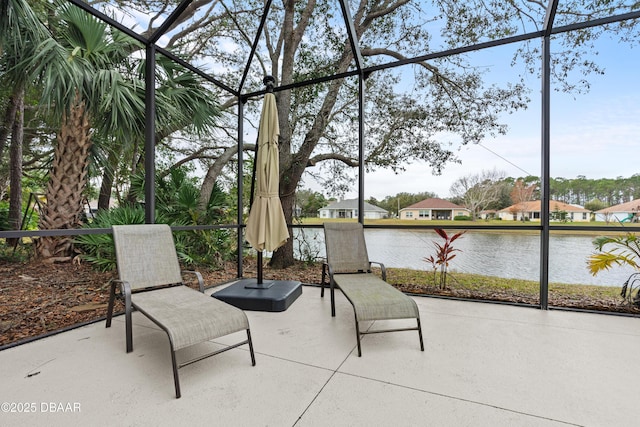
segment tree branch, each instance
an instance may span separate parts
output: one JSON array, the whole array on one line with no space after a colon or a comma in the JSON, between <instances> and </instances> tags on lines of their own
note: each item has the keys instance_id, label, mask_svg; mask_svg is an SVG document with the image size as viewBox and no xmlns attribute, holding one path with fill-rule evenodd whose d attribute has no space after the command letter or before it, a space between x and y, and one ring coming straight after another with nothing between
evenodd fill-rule
<instances>
[{"instance_id":1,"label":"tree branch","mask_svg":"<svg viewBox=\"0 0 640 427\"><path fill-rule=\"evenodd\" d=\"M350 167L355 167L359 166L359 160L343 155L336 153L327 153L323 154L319 154L308 159L307 166L314 166L318 163L322 161L331 160L336 160L341 162Z\"/></svg>"}]
</instances>

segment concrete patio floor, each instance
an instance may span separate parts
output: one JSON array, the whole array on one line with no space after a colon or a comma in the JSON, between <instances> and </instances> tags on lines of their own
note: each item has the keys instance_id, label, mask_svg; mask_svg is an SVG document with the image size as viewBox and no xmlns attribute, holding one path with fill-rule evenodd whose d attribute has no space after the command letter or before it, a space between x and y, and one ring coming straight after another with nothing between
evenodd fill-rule
<instances>
[{"instance_id":1,"label":"concrete patio floor","mask_svg":"<svg viewBox=\"0 0 640 427\"><path fill-rule=\"evenodd\" d=\"M0 425L5 426L357 426L639 426L638 404L640 373L637 363L640 352L640 319L571 312L545 311L518 307L417 297L423 323L426 351L421 353L416 332L367 335L363 340L363 357L357 357L352 307L340 293L336 293L337 317L330 318L330 297L320 298L320 289L306 286L301 297L284 313L248 312L256 354L256 367L252 367L246 345L180 369L182 399L175 399L167 336L139 313L134 314L134 353L125 353L124 317L118 316L109 330L101 322L0 352ZM242 339L242 333L205 345L212 348Z\"/></svg>"}]
</instances>

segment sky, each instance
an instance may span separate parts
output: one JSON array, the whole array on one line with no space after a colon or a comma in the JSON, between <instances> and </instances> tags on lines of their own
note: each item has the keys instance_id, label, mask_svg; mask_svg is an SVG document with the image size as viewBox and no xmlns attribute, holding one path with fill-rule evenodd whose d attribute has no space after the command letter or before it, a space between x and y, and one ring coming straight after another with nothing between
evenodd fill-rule
<instances>
[{"instance_id":1,"label":"sky","mask_svg":"<svg viewBox=\"0 0 640 427\"><path fill-rule=\"evenodd\" d=\"M551 93L551 177L573 178L584 174L588 179L627 177L640 172L640 89L640 47L633 48L604 38L597 46L599 53L594 59L605 68L605 75L592 75L588 77L591 87L587 94L568 94L555 92ZM398 175L386 170L378 170L365 176L365 198L374 197L379 200L401 192L416 193L430 191L443 198L450 197L449 187L460 177L495 168L508 176L517 177L529 174L539 176L541 169L541 126L540 83L534 76L527 80L531 89L529 109L501 117L510 129L506 136L485 139L480 145L461 146L456 153L462 164L448 164L440 176L433 176L428 165L416 163L407 166L406 171ZM510 55L497 49L474 59L474 63L486 65L490 71L491 78L497 80L508 77ZM357 178L353 190L343 196L346 198L357 197Z\"/></svg>"}]
</instances>

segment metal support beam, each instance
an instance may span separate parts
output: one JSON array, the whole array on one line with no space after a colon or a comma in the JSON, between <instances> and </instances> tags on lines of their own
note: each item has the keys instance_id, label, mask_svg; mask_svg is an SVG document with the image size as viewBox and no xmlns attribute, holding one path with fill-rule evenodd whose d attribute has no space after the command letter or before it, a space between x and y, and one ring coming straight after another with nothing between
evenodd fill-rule
<instances>
[{"instance_id":1,"label":"metal support beam","mask_svg":"<svg viewBox=\"0 0 640 427\"><path fill-rule=\"evenodd\" d=\"M357 69L362 70L364 63L360 47L358 36L356 32L354 22L351 15L348 7L345 0L339 0L340 5L344 19L350 46L353 54Z\"/></svg>"},{"instance_id":2,"label":"metal support beam","mask_svg":"<svg viewBox=\"0 0 640 427\"><path fill-rule=\"evenodd\" d=\"M364 104L365 78L362 69L364 65L364 61L361 52L358 36L356 32L354 22L347 4L345 0L339 0L340 5L346 28L350 47L352 51L356 67L358 71L358 114L359 120L358 122L359 152L358 156L359 160L358 183L358 222L364 225L364 201L365 173L364 160L365 152L364 143L365 139L364 134Z\"/></svg>"},{"instance_id":3,"label":"metal support beam","mask_svg":"<svg viewBox=\"0 0 640 427\"><path fill-rule=\"evenodd\" d=\"M558 5L559 0L551 0L548 6L545 14L544 25L544 36L546 37L550 36L552 31Z\"/></svg>"},{"instance_id":4,"label":"metal support beam","mask_svg":"<svg viewBox=\"0 0 640 427\"><path fill-rule=\"evenodd\" d=\"M358 156L359 160L359 176L358 183L359 181L358 200L358 222L364 225L364 192L365 168L364 163L365 155L364 116L364 105L365 101L364 97L365 87L365 79L363 74L360 74L358 78L358 112L359 122L358 127L359 145L359 152Z\"/></svg>"},{"instance_id":5,"label":"metal support beam","mask_svg":"<svg viewBox=\"0 0 640 427\"><path fill-rule=\"evenodd\" d=\"M239 226L237 230L237 246L238 250L237 255L237 277L243 277L243 247L244 243L243 200L243 145L243 136L244 106L245 100L241 98L238 98L238 140L237 169L237 204L238 208L237 217L237 222Z\"/></svg>"},{"instance_id":6,"label":"metal support beam","mask_svg":"<svg viewBox=\"0 0 640 427\"><path fill-rule=\"evenodd\" d=\"M550 66L551 57L550 50L550 40L559 0L551 0L547 8L544 23L544 35L542 41L542 59L541 119L541 211L540 260L540 309L548 310L549 270L550 219L549 205L550 199L550 95L551 91Z\"/></svg>"},{"instance_id":7,"label":"metal support beam","mask_svg":"<svg viewBox=\"0 0 640 427\"><path fill-rule=\"evenodd\" d=\"M92 6L88 4L85 0L66 0L69 2L93 16L98 19L106 23L110 26L120 31L143 44L146 45L148 42L147 38L139 34L132 29L126 26L112 18L99 11Z\"/></svg>"},{"instance_id":8,"label":"metal support beam","mask_svg":"<svg viewBox=\"0 0 640 427\"><path fill-rule=\"evenodd\" d=\"M234 96L239 96L239 93L233 89L217 79L201 70L169 51L160 47L156 47L156 51L161 54L194 73Z\"/></svg>"},{"instance_id":9,"label":"metal support beam","mask_svg":"<svg viewBox=\"0 0 640 427\"><path fill-rule=\"evenodd\" d=\"M150 42L155 44L171 27L175 22L183 13L193 0L183 0L173 11L167 18L153 34L150 38Z\"/></svg>"},{"instance_id":10,"label":"metal support beam","mask_svg":"<svg viewBox=\"0 0 640 427\"><path fill-rule=\"evenodd\" d=\"M147 44L146 49L145 82L145 183L145 223L150 224L155 223L155 136L156 132L155 125L155 112L156 108L155 97L155 55L156 53L154 44Z\"/></svg>"},{"instance_id":11,"label":"metal support beam","mask_svg":"<svg viewBox=\"0 0 640 427\"><path fill-rule=\"evenodd\" d=\"M542 227L540 241L540 308L544 310L548 309L549 257L549 241L550 237L549 220L550 182L550 66L550 36L544 36L542 46L542 77L541 100L542 108L541 129L541 223Z\"/></svg>"}]
</instances>

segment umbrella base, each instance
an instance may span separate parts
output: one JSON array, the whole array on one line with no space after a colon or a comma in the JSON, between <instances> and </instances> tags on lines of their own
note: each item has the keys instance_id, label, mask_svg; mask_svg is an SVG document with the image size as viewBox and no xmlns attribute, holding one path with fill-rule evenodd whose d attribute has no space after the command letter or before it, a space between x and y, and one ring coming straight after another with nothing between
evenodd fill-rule
<instances>
[{"instance_id":1,"label":"umbrella base","mask_svg":"<svg viewBox=\"0 0 640 427\"><path fill-rule=\"evenodd\" d=\"M263 283L258 283L256 279L242 279L245 283L244 287L247 289L263 289L263 290L271 288L276 282L277 281L263 281Z\"/></svg>"},{"instance_id":2,"label":"umbrella base","mask_svg":"<svg viewBox=\"0 0 640 427\"><path fill-rule=\"evenodd\" d=\"M302 283L297 281L272 280L266 281L262 284L258 284L256 278L250 279L243 279L211 295L213 297L244 310L254 311L281 312L287 310L290 305L302 294Z\"/></svg>"}]
</instances>

